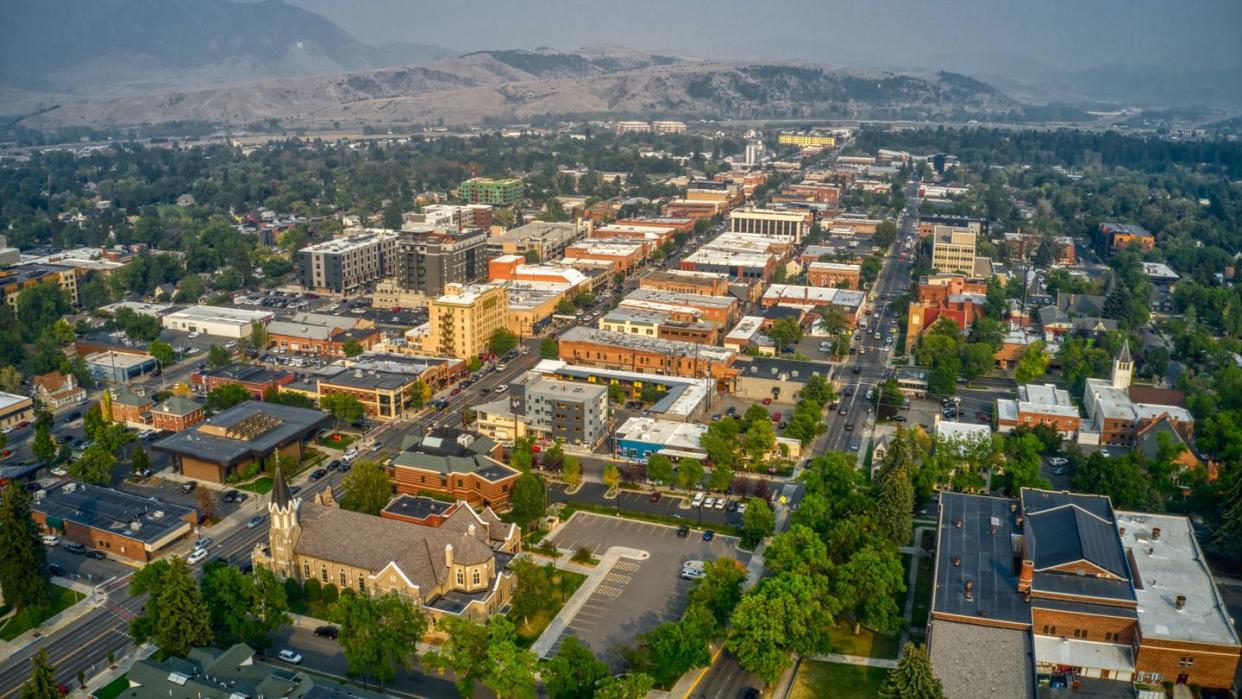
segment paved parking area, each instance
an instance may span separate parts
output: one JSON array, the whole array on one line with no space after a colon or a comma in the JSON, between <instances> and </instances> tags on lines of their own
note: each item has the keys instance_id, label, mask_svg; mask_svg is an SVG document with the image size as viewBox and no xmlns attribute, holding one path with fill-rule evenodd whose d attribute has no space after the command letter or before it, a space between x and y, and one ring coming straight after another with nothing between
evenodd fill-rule
<instances>
[{"instance_id":1,"label":"paved parking area","mask_svg":"<svg viewBox=\"0 0 1242 699\"><path fill-rule=\"evenodd\" d=\"M572 549L587 547L599 556L612 546L622 546L648 551L649 557L642 561L619 559L571 622L566 632L576 636L616 669L620 668L620 649L638 635L664 622L679 618L684 610L691 583L680 578L681 565L688 560L709 560L724 556L735 558L745 565L751 556L739 548L735 537L717 536L710 542L702 541L701 530L693 530L688 538L678 538L674 527L609 517L579 512L552 539L558 547Z\"/></svg>"},{"instance_id":2,"label":"paved parking area","mask_svg":"<svg viewBox=\"0 0 1242 699\"><path fill-rule=\"evenodd\" d=\"M616 498L604 498L608 488L600 483L589 482L583 484L577 492L571 495L565 493L566 485L562 483L553 483L549 485L548 492L550 502L569 502L573 501L606 507L617 507L631 511L679 517L692 526L717 526L729 523L740 526L740 517L723 509L682 509L681 505L684 499L680 496L663 495L658 502L651 502L649 493L629 491L621 491ZM776 483L770 487L777 488Z\"/></svg>"}]
</instances>

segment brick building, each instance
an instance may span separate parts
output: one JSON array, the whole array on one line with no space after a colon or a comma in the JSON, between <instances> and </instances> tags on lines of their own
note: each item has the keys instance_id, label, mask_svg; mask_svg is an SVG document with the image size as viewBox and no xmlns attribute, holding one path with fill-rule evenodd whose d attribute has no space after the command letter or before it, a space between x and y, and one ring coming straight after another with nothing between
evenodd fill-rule
<instances>
[{"instance_id":1,"label":"brick building","mask_svg":"<svg viewBox=\"0 0 1242 699\"><path fill-rule=\"evenodd\" d=\"M290 373L268 369L262 366L243 364L233 364L217 369L202 370L191 375L191 382L205 394L221 386L234 384L242 386L257 400L262 400L267 390L275 390L294 381L295 376Z\"/></svg>"},{"instance_id":2,"label":"brick building","mask_svg":"<svg viewBox=\"0 0 1242 699\"><path fill-rule=\"evenodd\" d=\"M661 270L650 272L639 279L639 288L679 293L713 296L726 296L729 291L729 278L724 274L673 269L674 270Z\"/></svg>"},{"instance_id":3,"label":"brick building","mask_svg":"<svg viewBox=\"0 0 1242 699\"><path fill-rule=\"evenodd\" d=\"M499 461L502 451L499 445L486 437L454 428L440 427L425 435L407 436L400 453L391 460L389 468L398 493L416 495L423 492L440 494L468 502L473 506L503 508L507 506L520 472Z\"/></svg>"},{"instance_id":4,"label":"brick building","mask_svg":"<svg viewBox=\"0 0 1242 699\"><path fill-rule=\"evenodd\" d=\"M814 261L807 266L807 282L808 286L854 289L860 289L861 266L856 264L848 264Z\"/></svg>"},{"instance_id":5,"label":"brick building","mask_svg":"<svg viewBox=\"0 0 1242 699\"><path fill-rule=\"evenodd\" d=\"M193 400L177 396L173 396L154 406L150 410L152 420L151 425L154 429L179 432L190 428L202 422L205 418L205 413L202 405Z\"/></svg>"},{"instance_id":6,"label":"brick building","mask_svg":"<svg viewBox=\"0 0 1242 699\"><path fill-rule=\"evenodd\" d=\"M575 326L559 338L559 358L569 363L617 370L698 378L714 378L723 385L730 384L737 371L733 367L735 355L731 350L691 343L642 337Z\"/></svg>"},{"instance_id":7,"label":"brick building","mask_svg":"<svg viewBox=\"0 0 1242 699\"><path fill-rule=\"evenodd\" d=\"M45 531L56 532L65 539L105 553L109 556L141 563L151 561L191 534L198 521L198 514L194 509L99 486L67 481L42 491L42 496L31 505L34 521Z\"/></svg>"},{"instance_id":8,"label":"brick building","mask_svg":"<svg viewBox=\"0 0 1242 699\"><path fill-rule=\"evenodd\" d=\"M1038 385L1034 384L1018 385L1018 397L1014 399L997 399L997 432L1007 433L1020 426L1033 427L1040 425L1049 425L1057 429L1064 438L1071 439L1075 438L1081 426L1081 417L1068 392L1051 384Z\"/></svg>"}]
</instances>

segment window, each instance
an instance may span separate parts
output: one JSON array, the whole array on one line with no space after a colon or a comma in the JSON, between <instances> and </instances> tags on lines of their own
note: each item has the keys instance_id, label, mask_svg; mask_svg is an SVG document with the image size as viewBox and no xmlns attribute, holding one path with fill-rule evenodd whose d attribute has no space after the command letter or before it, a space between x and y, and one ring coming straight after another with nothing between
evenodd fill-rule
<instances>
[{"instance_id":1,"label":"window","mask_svg":"<svg viewBox=\"0 0 1242 699\"><path fill-rule=\"evenodd\" d=\"M477 586L481 584L481 571L477 568L472 571L472 585Z\"/></svg>"},{"instance_id":2,"label":"window","mask_svg":"<svg viewBox=\"0 0 1242 699\"><path fill-rule=\"evenodd\" d=\"M358 592L366 594L365 575L360 573L358 576Z\"/></svg>"},{"instance_id":3,"label":"window","mask_svg":"<svg viewBox=\"0 0 1242 699\"><path fill-rule=\"evenodd\" d=\"M311 575L308 561L303 563L303 579L309 579Z\"/></svg>"},{"instance_id":4,"label":"window","mask_svg":"<svg viewBox=\"0 0 1242 699\"><path fill-rule=\"evenodd\" d=\"M1179 658L1179 667L1188 668L1193 667L1194 663L1194 658L1190 656Z\"/></svg>"},{"instance_id":5,"label":"window","mask_svg":"<svg viewBox=\"0 0 1242 699\"><path fill-rule=\"evenodd\" d=\"M326 565L321 565L321 573L320 578L322 583L328 583L329 579L328 570Z\"/></svg>"},{"instance_id":6,"label":"window","mask_svg":"<svg viewBox=\"0 0 1242 699\"><path fill-rule=\"evenodd\" d=\"M456 581L458 586L465 586L465 579L464 570L458 569L456 572Z\"/></svg>"},{"instance_id":7,"label":"window","mask_svg":"<svg viewBox=\"0 0 1242 699\"><path fill-rule=\"evenodd\" d=\"M339 572L339 579L341 588L343 589L348 587L348 580L346 571L342 568Z\"/></svg>"}]
</instances>

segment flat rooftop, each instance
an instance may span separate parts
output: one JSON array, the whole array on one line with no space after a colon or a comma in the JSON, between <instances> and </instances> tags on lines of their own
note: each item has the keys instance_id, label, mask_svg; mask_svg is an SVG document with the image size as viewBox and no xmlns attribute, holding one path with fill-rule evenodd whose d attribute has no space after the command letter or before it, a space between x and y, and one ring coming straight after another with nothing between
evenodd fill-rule
<instances>
[{"instance_id":1,"label":"flat rooftop","mask_svg":"<svg viewBox=\"0 0 1242 699\"><path fill-rule=\"evenodd\" d=\"M409 518L424 519L430 516L443 516L456 504L427 497L402 494L394 498L382 509L381 516L385 514L396 515Z\"/></svg>"},{"instance_id":2,"label":"flat rooftop","mask_svg":"<svg viewBox=\"0 0 1242 699\"><path fill-rule=\"evenodd\" d=\"M1126 512L1116 512L1116 527L1134 569L1135 594L1139 605L1139 624L1143 638L1157 637L1212 644L1238 646L1239 639L1231 618L1203 554L1198 545L1188 519L1181 516ZM1177 610L1176 601L1179 596L1186 598L1184 608ZM1160 529L1159 538L1153 537L1153 529Z\"/></svg>"},{"instance_id":3,"label":"flat rooftop","mask_svg":"<svg viewBox=\"0 0 1242 699\"><path fill-rule=\"evenodd\" d=\"M735 352L723 348L688 342L646 337L632 334L605 331L575 325L561 336L561 341L584 342L619 347L635 351L642 351L675 356L694 356L707 361L729 361L735 356Z\"/></svg>"},{"instance_id":4,"label":"flat rooftop","mask_svg":"<svg viewBox=\"0 0 1242 699\"><path fill-rule=\"evenodd\" d=\"M932 610L934 614L946 614L973 619L989 619L1024 624L1030 624L1030 608L1018 591L1018 572L1015 553L1020 552L1020 534L1015 527L1015 513L1009 509L1014 499L962 494L945 491L940 493L940 507ZM968 580L972 583L972 599L966 599L965 585ZM937 630L941 621L932 623Z\"/></svg>"},{"instance_id":5,"label":"flat rooftop","mask_svg":"<svg viewBox=\"0 0 1242 699\"><path fill-rule=\"evenodd\" d=\"M597 400L602 396L607 394L607 386L599 384L594 384L570 381L559 381L550 379L545 375L536 375L533 381L527 385L527 394L549 394L588 400Z\"/></svg>"},{"instance_id":6,"label":"flat rooftop","mask_svg":"<svg viewBox=\"0 0 1242 699\"><path fill-rule=\"evenodd\" d=\"M1034 697L1035 677L1031 658L1033 654L1032 637L1028 631L992 627L937 619L931 629L929 654L935 674L942 682L946 696L955 699L1029 699ZM979 668L979 671L963 671L963 668Z\"/></svg>"},{"instance_id":7,"label":"flat rooftop","mask_svg":"<svg viewBox=\"0 0 1242 699\"><path fill-rule=\"evenodd\" d=\"M650 302L681 305L702 308L731 309L737 304L737 300L732 297L685 293L646 288L638 288L626 295L625 300L630 301L646 301Z\"/></svg>"},{"instance_id":8,"label":"flat rooftop","mask_svg":"<svg viewBox=\"0 0 1242 699\"><path fill-rule=\"evenodd\" d=\"M683 451L701 452L700 439L707 430L707 425L654 419L649 417L631 417L616 430L616 439L634 441L650 444L658 444L663 447Z\"/></svg>"},{"instance_id":9,"label":"flat rooftop","mask_svg":"<svg viewBox=\"0 0 1242 699\"><path fill-rule=\"evenodd\" d=\"M87 355L84 359L88 364L125 369L143 365L155 361L152 357L113 351L110 350Z\"/></svg>"},{"instance_id":10,"label":"flat rooftop","mask_svg":"<svg viewBox=\"0 0 1242 699\"><path fill-rule=\"evenodd\" d=\"M346 237L325 241L302 248L299 252L327 253L338 254L362 248L388 240L394 240L397 236L397 232L379 229L368 229L365 233L350 235Z\"/></svg>"},{"instance_id":11,"label":"flat rooftop","mask_svg":"<svg viewBox=\"0 0 1242 699\"><path fill-rule=\"evenodd\" d=\"M211 417L188 430L176 433L153 444L152 449L172 454L184 455L214 463L231 464L253 457L263 458L277 448L298 439L304 439L317 430L330 425L333 420L332 416L318 410L254 401L246 401ZM212 433L242 427L248 422L253 422L257 415L275 419L260 426L246 439L239 436L225 436Z\"/></svg>"},{"instance_id":12,"label":"flat rooftop","mask_svg":"<svg viewBox=\"0 0 1242 699\"><path fill-rule=\"evenodd\" d=\"M686 257L682 260L687 263L723 266L732 268L741 267L748 267L763 268L770 262L773 256L768 253L738 252L708 248L703 248Z\"/></svg>"},{"instance_id":13,"label":"flat rooftop","mask_svg":"<svg viewBox=\"0 0 1242 699\"><path fill-rule=\"evenodd\" d=\"M273 317L272 312L247 310L227 307L207 306L193 306L165 315L165 320L175 320L220 323L238 325L246 325L256 322L267 321Z\"/></svg>"},{"instance_id":14,"label":"flat rooftop","mask_svg":"<svg viewBox=\"0 0 1242 699\"><path fill-rule=\"evenodd\" d=\"M32 403L31 397L4 392L0 392L0 411L6 410L23 403Z\"/></svg>"},{"instance_id":15,"label":"flat rooftop","mask_svg":"<svg viewBox=\"0 0 1242 699\"><path fill-rule=\"evenodd\" d=\"M339 370L330 374L320 373L316 376L320 384L368 390L380 390L397 391L411 383L417 379L409 374L397 373L392 373L370 369L335 367ZM329 369L334 367L324 367Z\"/></svg>"},{"instance_id":16,"label":"flat rooftop","mask_svg":"<svg viewBox=\"0 0 1242 699\"><path fill-rule=\"evenodd\" d=\"M162 501L134 495L113 489L70 481L44 491L43 497L32 505L33 509L45 515L99 530L111 532L146 543L155 544L190 527L188 518L194 516L194 509Z\"/></svg>"}]
</instances>

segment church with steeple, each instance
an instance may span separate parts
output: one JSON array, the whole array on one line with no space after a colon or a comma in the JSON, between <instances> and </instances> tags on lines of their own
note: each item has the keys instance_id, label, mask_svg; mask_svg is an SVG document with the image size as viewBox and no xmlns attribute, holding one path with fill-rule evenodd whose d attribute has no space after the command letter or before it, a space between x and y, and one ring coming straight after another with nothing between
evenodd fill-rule
<instances>
[{"instance_id":1,"label":"church with steeple","mask_svg":"<svg viewBox=\"0 0 1242 699\"><path fill-rule=\"evenodd\" d=\"M1105 445L1133 447L1141 441L1145 432L1160 422L1174 429L1187 444L1192 440L1193 418L1181 401L1179 392L1145 387L1133 386L1135 364L1127 338L1113 362L1109 379L1087 378L1082 400L1087 412L1088 419L1083 426L1083 433L1098 435L1098 444Z\"/></svg>"},{"instance_id":2,"label":"church with steeple","mask_svg":"<svg viewBox=\"0 0 1242 699\"><path fill-rule=\"evenodd\" d=\"M454 614L481 621L509 602L514 582L507 567L521 540L515 525L502 522L490 509L478 514L465 502L449 508L447 516L435 519L435 526L341 509L330 486L306 501L292 494L278 465L268 505L270 525L268 541L258 543L252 553L253 566L268 568L279 578L302 582L313 579L338 589L377 595L396 592L433 614Z\"/></svg>"}]
</instances>

